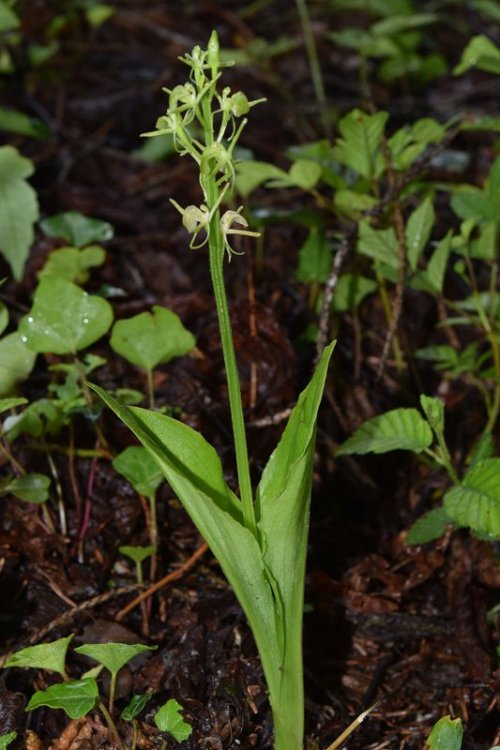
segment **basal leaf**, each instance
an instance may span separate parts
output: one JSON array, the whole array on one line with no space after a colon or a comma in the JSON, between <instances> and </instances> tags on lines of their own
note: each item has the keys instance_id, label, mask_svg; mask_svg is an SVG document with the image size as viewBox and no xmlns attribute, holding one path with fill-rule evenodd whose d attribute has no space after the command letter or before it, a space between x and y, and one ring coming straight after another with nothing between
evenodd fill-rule
<instances>
[{"instance_id":1,"label":"basal leaf","mask_svg":"<svg viewBox=\"0 0 500 750\"><path fill-rule=\"evenodd\" d=\"M110 342L113 349L131 363L149 370L154 369L158 364L169 362L172 358L185 355L195 347L195 340L193 336L183 325L179 317L169 309L158 306L153 306L152 313L146 312L141 313L129 319L117 321L113 327Z\"/></svg>"},{"instance_id":2,"label":"basal leaf","mask_svg":"<svg viewBox=\"0 0 500 750\"><path fill-rule=\"evenodd\" d=\"M183 720L181 713L183 707L174 699L170 699L157 711L154 717L154 721L156 725L162 732L166 732L172 736L177 742L182 742L189 738L192 732L192 726Z\"/></svg>"},{"instance_id":3,"label":"basal leaf","mask_svg":"<svg viewBox=\"0 0 500 750\"><path fill-rule=\"evenodd\" d=\"M105 643L85 644L76 648L75 651L93 659L101 664L113 674L118 673L120 669L132 659L142 653L148 651L155 650L158 646L149 646L142 644L132 644L112 642Z\"/></svg>"},{"instance_id":4,"label":"basal leaf","mask_svg":"<svg viewBox=\"0 0 500 750\"><path fill-rule=\"evenodd\" d=\"M71 282L57 276L47 276L42 278L36 290L32 308L29 314L22 319L19 326L19 332L29 348L33 351L42 353L65 354L75 353L93 343L106 333L112 323L113 312L109 303L100 296L90 295Z\"/></svg>"},{"instance_id":5,"label":"basal leaf","mask_svg":"<svg viewBox=\"0 0 500 750\"><path fill-rule=\"evenodd\" d=\"M444 534L448 525L453 523L442 506L433 509L419 518L411 527L407 535L405 542L409 545L420 545L441 538Z\"/></svg>"},{"instance_id":6,"label":"basal leaf","mask_svg":"<svg viewBox=\"0 0 500 750\"><path fill-rule=\"evenodd\" d=\"M112 463L114 469L124 476L133 486L137 493L146 497L153 498L159 486L164 480L163 473L159 467L157 462L147 450L147 449L141 446L130 446L115 457Z\"/></svg>"},{"instance_id":7,"label":"basal leaf","mask_svg":"<svg viewBox=\"0 0 500 750\"><path fill-rule=\"evenodd\" d=\"M461 750L463 733L463 728L461 718L453 719L448 715L440 719L434 726L426 741L426 745L432 750Z\"/></svg>"},{"instance_id":8,"label":"basal leaf","mask_svg":"<svg viewBox=\"0 0 500 750\"><path fill-rule=\"evenodd\" d=\"M431 198L426 198L413 212L408 219L405 230L408 262L412 271L417 268L418 261L429 239L435 219L435 213L433 203Z\"/></svg>"},{"instance_id":9,"label":"basal leaf","mask_svg":"<svg viewBox=\"0 0 500 750\"><path fill-rule=\"evenodd\" d=\"M354 109L340 120L339 127L341 137L337 139L334 149L334 156L341 163L370 180L380 175L383 170L383 159L380 149L380 141L383 134L388 117L388 113L380 112L370 115L358 109Z\"/></svg>"},{"instance_id":10,"label":"basal leaf","mask_svg":"<svg viewBox=\"0 0 500 750\"><path fill-rule=\"evenodd\" d=\"M13 667L41 669L57 672L64 676L65 674L65 660L68 647L73 635L51 642L40 644L25 648L11 655L5 662L4 667Z\"/></svg>"},{"instance_id":11,"label":"basal leaf","mask_svg":"<svg viewBox=\"0 0 500 750\"><path fill-rule=\"evenodd\" d=\"M90 677L74 681L70 681L52 685L46 689L35 693L30 700L26 707L26 711L30 711L42 706L46 706L53 709L62 709L70 719L78 719L87 714L95 707L98 699L98 688L95 679Z\"/></svg>"},{"instance_id":12,"label":"basal leaf","mask_svg":"<svg viewBox=\"0 0 500 750\"><path fill-rule=\"evenodd\" d=\"M16 384L26 379L31 372L34 366L36 358L36 353L29 349L19 332L15 331L0 339L0 395L6 395L12 392Z\"/></svg>"},{"instance_id":13,"label":"basal leaf","mask_svg":"<svg viewBox=\"0 0 500 750\"><path fill-rule=\"evenodd\" d=\"M459 486L452 487L444 496L444 506L447 513L456 525L468 527L474 532L496 538L500 538L500 458L489 458L478 462L470 469Z\"/></svg>"},{"instance_id":14,"label":"basal leaf","mask_svg":"<svg viewBox=\"0 0 500 750\"><path fill-rule=\"evenodd\" d=\"M79 248L95 243L103 242L112 239L114 232L113 228L109 223L102 220L88 217L76 211L69 211L44 219L41 223L41 227L45 234L50 237L57 237L65 240L69 245Z\"/></svg>"},{"instance_id":15,"label":"basal leaf","mask_svg":"<svg viewBox=\"0 0 500 750\"><path fill-rule=\"evenodd\" d=\"M21 279L27 257L34 238L34 231L33 227L39 216L38 202L35 192L26 180L33 172L32 163L11 146L1 146L0 151L0 251L5 257L11 268L14 278L19 281Z\"/></svg>"},{"instance_id":16,"label":"basal leaf","mask_svg":"<svg viewBox=\"0 0 500 750\"><path fill-rule=\"evenodd\" d=\"M376 453L383 453L395 450L409 450L419 453L429 447L432 442L432 433L430 427L417 410L412 408L401 408L389 411L366 422L336 450L336 455Z\"/></svg>"},{"instance_id":17,"label":"basal leaf","mask_svg":"<svg viewBox=\"0 0 500 750\"><path fill-rule=\"evenodd\" d=\"M262 553L257 539L243 524L241 504L225 483L219 457L211 445L198 433L186 425L165 415L139 408L124 406L99 387L91 385L103 400L130 429L155 458L162 469L165 477L197 527L211 548L245 612L253 632L260 634L260 642L275 670L280 670L281 654L277 646L277 627L272 589L263 571Z\"/></svg>"}]
</instances>

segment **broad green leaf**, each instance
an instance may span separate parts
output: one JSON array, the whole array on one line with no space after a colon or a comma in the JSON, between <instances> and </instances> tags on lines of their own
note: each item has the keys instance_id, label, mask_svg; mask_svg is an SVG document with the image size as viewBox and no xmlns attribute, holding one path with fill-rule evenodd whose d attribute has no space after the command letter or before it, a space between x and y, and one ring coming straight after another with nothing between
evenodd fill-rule
<instances>
[{"instance_id":1,"label":"broad green leaf","mask_svg":"<svg viewBox=\"0 0 500 750\"><path fill-rule=\"evenodd\" d=\"M460 750L462 745L463 729L461 718L453 719L448 715L442 718L435 724L426 741L426 745L432 750Z\"/></svg>"},{"instance_id":2,"label":"broad green leaf","mask_svg":"<svg viewBox=\"0 0 500 750\"><path fill-rule=\"evenodd\" d=\"M339 189L334 192L333 199L333 208L336 213L340 215L359 220L363 212L372 209L379 201L372 196L364 193L359 193L352 190Z\"/></svg>"},{"instance_id":3,"label":"broad green leaf","mask_svg":"<svg viewBox=\"0 0 500 750\"><path fill-rule=\"evenodd\" d=\"M457 188L452 194L450 203L453 210L456 215L463 220L473 219L476 223L493 221L498 218L497 213L498 207L494 205L489 195L484 191L471 186Z\"/></svg>"},{"instance_id":4,"label":"broad green leaf","mask_svg":"<svg viewBox=\"0 0 500 750\"><path fill-rule=\"evenodd\" d=\"M395 450L410 450L419 454L432 444L432 433L430 427L417 410L412 408L398 408L373 418L366 422L336 450L336 455L376 453L383 453Z\"/></svg>"},{"instance_id":5,"label":"broad green leaf","mask_svg":"<svg viewBox=\"0 0 500 750\"><path fill-rule=\"evenodd\" d=\"M0 398L0 413L13 409L19 406L24 405L28 403L27 399L23 397L12 397L8 398Z\"/></svg>"},{"instance_id":6,"label":"broad green leaf","mask_svg":"<svg viewBox=\"0 0 500 750\"><path fill-rule=\"evenodd\" d=\"M36 504L42 504L46 502L49 497L50 477L43 474L34 473L30 473L12 479L4 489L2 494L9 493L26 502Z\"/></svg>"},{"instance_id":7,"label":"broad green leaf","mask_svg":"<svg viewBox=\"0 0 500 750\"><path fill-rule=\"evenodd\" d=\"M97 684L94 678L84 678L76 681L70 681L52 685L46 689L35 693L30 700L25 710L30 711L42 706L46 706L53 709L62 709L70 719L78 719L87 714L94 708L99 697Z\"/></svg>"},{"instance_id":8,"label":"broad green leaf","mask_svg":"<svg viewBox=\"0 0 500 750\"><path fill-rule=\"evenodd\" d=\"M451 519L447 515L443 507L439 507L433 509L418 519L411 527L404 542L409 545L420 545L441 538L444 534L448 525L452 523Z\"/></svg>"},{"instance_id":9,"label":"broad green leaf","mask_svg":"<svg viewBox=\"0 0 500 750\"><path fill-rule=\"evenodd\" d=\"M359 233L357 247L358 252L376 260L392 269L397 270L399 264L398 253L399 252L398 243L395 231L393 227L389 227L388 229L376 230L372 228L367 220L362 220L359 225Z\"/></svg>"},{"instance_id":10,"label":"broad green leaf","mask_svg":"<svg viewBox=\"0 0 500 750\"><path fill-rule=\"evenodd\" d=\"M430 361L435 363L436 369L441 370L450 370L455 367L459 360L458 351L452 346L443 344L429 347L426 347L416 350L415 355L416 358Z\"/></svg>"},{"instance_id":11,"label":"broad green leaf","mask_svg":"<svg viewBox=\"0 0 500 750\"><path fill-rule=\"evenodd\" d=\"M25 648L11 655L4 664L4 667L14 667L40 669L54 671L65 677L65 665L66 655L69 644L73 637L73 634L69 636L49 643L45 643Z\"/></svg>"},{"instance_id":12,"label":"broad green leaf","mask_svg":"<svg viewBox=\"0 0 500 750\"><path fill-rule=\"evenodd\" d=\"M12 392L16 384L26 379L31 372L34 366L36 358L36 354L28 348L20 333L16 331L0 339L0 395L6 395Z\"/></svg>"},{"instance_id":13,"label":"broad green leaf","mask_svg":"<svg viewBox=\"0 0 500 750\"><path fill-rule=\"evenodd\" d=\"M258 187L272 179L287 179L287 173L283 170L271 164L264 162L250 160L246 160L236 165L236 179L235 183L237 192L245 198Z\"/></svg>"},{"instance_id":14,"label":"broad green leaf","mask_svg":"<svg viewBox=\"0 0 500 750\"><path fill-rule=\"evenodd\" d=\"M22 319L19 326L19 331L30 350L41 353L64 354L75 353L79 350L91 345L107 332L112 323L113 312L109 303L99 296L90 295L71 282L57 276L46 276L41 279L34 296L33 306L29 314Z\"/></svg>"},{"instance_id":15,"label":"broad green leaf","mask_svg":"<svg viewBox=\"0 0 500 750\"><path fill-rule=\"evenodd\" d=\"M95 243L103 242L112 239L114 232L113 228L109 223L99 219L89 218L78 212L74 211L70 211L52 216L42 221L40 225L45 234L50 237L57 237L67 241L69 245L79 248Z\"/></svg>"},{"instance_id":16,"label":"broad green leaf","mask_svg":"<svg viewBox=\"0 0 500 750\"><path fill-rule=\"evenodd\" d=\"M206 539L245 612L254 633L261 632L265 648L277 671L281 662L281 655L276 644L277 625L275 619L272 589L263 574L262 554L257 540L243 524L241 504L225 482L219 457L214 449L198 432L170 417L140 408L123 406L101 388L91 385L101 398L130 429L155 458L162 469L165 477L202 535Z\"/></svg>"},{"instance_id":17,"label":"broad green leaf","mask_svg":"<svg viewBox=\"0 0 500 750\"><path fill-rule=\"evenodd\" d=\"M182 742L189 738L192 732L192 726L183 720L181 713L183 707L174 699L170 699L158 710L154 716L154 721L156 725L162 732L166 732L172 736L177 742Z\"/></svg>"},{"instance_id":18,"label":"broad green leaf","mask_svg":"<svg viewBox=\"0 0 500 750\"><path fill-rule=\"evenodd\" d=\"M90 276L89 269L102 265L105 260L106 254L103 248L98 245L89 245L82 249L74 247L67 247L58 249L51 252L47 260L39 274L39 278L48 275L52 275L59 276L77 284L82 285L86 283Z\"/></svg>"},{"instance_id":19,"label":"broad green leaf","mask_svg":"<svg viewBox=\"0 0 500 750\"><path fill-rule=\"evenodd\" d=\"M371 33L378 36L392 36L402 32L411 30L432 24L437 22L441 18L437 14L429 13L413 13L410 15L405 14L399 15L393 15L378 22L372 25L371 29Z\"/></svg>"},{"instance_id":20,"label":"broad green leaf","mask_svg":"<svg viewBox=\"0 0 500 750\"><path fill-rule=\"evenodd\" d=\"M112 462L113 468L126 478L133 486L137 493L151 499L154 498L157 489L164 480L163 473L159 467L157 462L146 448L139 446L129 446L116 456Z\"/></svg>"},{"instance_id":21,"label":"broad green leaf","mask_svg":"<svg viewBox=\"0 0 500 750\"><path fill-rule=\"evenodd\" d=\"M12 741L16 740L17 734L16 730L2 735L0 735L0 750L6 750Z\"/></svg>"},{"instance_id":22,"label":"broad green leaf","mask_svg":"<svg viewBox=\"0 0 500 750\"><path fill-rule=\"evenodd\" d=\"M280 735L289 734L289 747L297 747L298 738L302 736L302 713L303 687L302 664L302 630L304 581L317 415L323 393L329 362L336 342L332 342L324 351L311 380L299 397L278 445L269 458L257 490L256 505L258 528L262 538L263 559L275 599L275 608L280 625L279 639L282 652L281 666L277 672L269 661L260 629L254 633L258 644L272 700L284 707L288 706L288 716L283 716L283 711L275 711L276 721L285 722L279 729Z\"/></svg>"},{"instance_id":23,"label":"broad green leaf","mask_svg":"<svg viewBox=\"0 0 500 750\"><path fill-rule=\"evenodd\" d=\"M135 657L144 652L155 650L158 646L149 646L142 644L131 644L112 642L97 644L85 644L75 648L75 652L82 654L91 658L103 665L112 674L117 674L122 667Z\"/></svg>"},{"instance_id":24,"label":"broad green leaf","mask_svg":"<svg viewBox=\"0 0 500 750\"><path fill-rule=\"evenodd\" d=\"M85 17L89 24L97 28L116 13L116 8L108 4L95 2L85 9Z\"/></svg>"},{"instance_id":25,"label":"broad green leaf","mask_svg":"<svg viewBox=\"0 0 500 750\"><path fill-rule=\"evenodd\" d=\"M491 73L500 74L500 49L489 39L485 36L479 35L472 38L467 45L463 52L459 63L453 70L454 75L460 75L472 67Z\"/></svg>"},{"instance_id":26,"label":"broad green leaf","mask_svg":"<svg viewBox=\"0 0 500 750\"><path fill-rule=\"evenodd\" d=\"M495 442L491 432L485 432L480 438L475 446L470 459L470 467L485 459L493 458L495 453Z\"/></svg>"},{"instance_id":27,"label":"broad green leaf","mask_svg":"<svg viewBox=\"0 0 500 750\"><path fill-rule=\"evenodd\" d=\"M444 506L447 513L456 525L468 527L474 532L496 538L500 538L500 458L489 458L478 462L470 469L459 486L452 487L444 496Z\"/></svg>"},{"instance_id":28,"label":"broad green leaf","mask_svg":"<svg viewBox=\"0 0 500 750\"><path fill-rule=\"evenodd\" d=\"M314 188L321 176L322 169L318 163L307 159L299 159L293 163L289 171L288 176L290 183L305 190L310 190Z\"/></svg>"},{"instance_id":29,"label":"broad green leaf","mask_svg":"<svg viewBox=\"0 0 500 750\"><path fill-rule=\"evenodd\" d=\"M435 219L435 215L433 203L431 198L426 198L417 209L415 209L408 219L405 232L407 249L407 256L410 267L414 271L417 267L418 261L429 239Z\"/></svg>"},{"instance_id":30,"label":"broad green leaf","mask_svg":"<svg viewBox=\"0 0 500 750\"><path fill-rule=\"evenodd\" d=\"M488 261L493 261L497 258L499 227L498 220L492 220L483 225L478 238L471 240L469 249L470 257Z\"/></svg>"},{"instance_id":31,"label":"broad green leaf","mask_svg":"<svg viewBox=\"0 0 500 750\"><path fill-rule=\"evenodd\" d=\"M45 434L52 435L57 434L64 424L64 421L60 406L58 403L51 399L40 399L28 405L26 409L20 414L7 417L4 421L4 430L7 434L9 441L12 442L21 434L27 434L37 438Z\"/></svg>"},{"instance_id":32,"label":"broad green leaf","mask_svg":"<svg viewBox=\"0 0 500 750\"><path fill-rule=\"evenodd\" d=\"M128 704L121 713L120 718L126 721L131 721L138 716L148 703L154 693L150 692L146 692L146 693L134 695Z\"/></svg>"},{"instance_id":33,"label":"broad green leaf","mask_svg":"<svg viewBox=\"0 0 500 750\"><path fill-rule=\"evenodd\" d=\"M119 552L124 555L128 557L137 564L142 563L146 559L154 554L157 549L153 546L129 546L125 545L119 547Z\"/></svg>"},{"instance_id":34,"label":"broad green leaf","mask_svg":"<svg viewBox=\"0 0 500 750\"><path fill-rule=\"evenodd\" d=\"M376 291L377 285L375 281L366 277L357 274L345 273L339 277L337 285L335 289L332 301L332 310L339 312L354 311L361 303L366 296Z\"/></svg>"},{"instance_id":35,"label":"broad green leaf","mask_svg":"<svg viewBox=\"0 0 500 750\"><path fill-rule=\"evenodd\" d=\"M339 127L341 137L337 139L334 149L334 156L339 162L371 181L382 173L384 164L382 154L380 150L380 143L388 117L388 113L382 112L370 115L358 109L354 109L340 120Z\"/></svg>"},{"instance_id":36,"label":"broad green leaf","mask_svg":"<svg viewBox=\"0 0 500 750\"><path fill-rule=\"evenodd\" d=\"M34 238L34 231L33 226L39 215L38 203L36 193L26 180L33 172L32 163L11 146L1 146L0 151L0 251L5 257L11 268L14 278L19 281L21 279L27 257Z\"/></svg>"},{"instance_id":37,"label":"broad green leaf","mask_svg":"<svg viewBox=\"0 0 500 750\"><path fill-rule=\"evenodd\" d=\"M312 227L305 242L299 250L299 261L296 273L297 280L304 282L325 282L328 278L331 267L332 259L332 255L327 243L324 232L320 231L317 227Z\"/></svg>"},{"instance_id":38,"label":"broad green leaf","mask_svg":"<svg viewBox=\"0 0 500 750\"><path fill-rule=\"evenodd\" d=\"M136 366L151 370L159 364L169 362L172 358L185 355L195 347L195 340L193 336L183 325L179 317L167 308L153 305L152 313L146 312L141 313L129 319L117 321L113 327L110 340L110 344L115 351Z\"/></svg>"}]
</instances>

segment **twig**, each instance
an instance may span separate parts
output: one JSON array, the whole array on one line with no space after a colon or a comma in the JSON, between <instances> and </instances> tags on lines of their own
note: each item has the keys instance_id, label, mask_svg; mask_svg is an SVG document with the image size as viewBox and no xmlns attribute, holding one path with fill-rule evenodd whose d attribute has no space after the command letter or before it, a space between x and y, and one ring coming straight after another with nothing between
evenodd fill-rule
<instances>
[{"instance_id":1,"label":"twig","mask_svg":"<svg viewBox=\"0 0 500 750\"><path fill-rule=\"evenodd\" d=\"M319 319L317 340L316 345L316 359L318 361L327 343L328 333L328 328L331 304L342 266L348 253L351 244L353 233L349 232L343 239L333 259L328 279L325 286L322 307Z\"/></svg>"}]
</instances>

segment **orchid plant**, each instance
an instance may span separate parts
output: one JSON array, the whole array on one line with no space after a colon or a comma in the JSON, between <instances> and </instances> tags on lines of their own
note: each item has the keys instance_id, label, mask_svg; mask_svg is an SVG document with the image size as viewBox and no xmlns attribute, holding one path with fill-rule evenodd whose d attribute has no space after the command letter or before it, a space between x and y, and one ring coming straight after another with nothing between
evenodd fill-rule
<instances>
[{"instance_id":1,"label":"orchid plant","mask_svg":"<svg viewBox=\"0 0 500 750\"><path fill-rule=\"evenodd\" d=\"M192 157L198 166L203 202L183 208L172 199L191 238L190 249L207 248L227 379L239 491L239 496L227 486L217 452L201 435L183 423L153 410L124 406L99 387L92 386L112 410L124 421L157 461L169 483L216 556L249 621L263 665L274 719L274 750L303 750L304 718L302 650L302 620L309 509L310 504L316 420L334 342L326 347L310 382L300 396L279 443L271 455L254 494L251 481L240 386L223 272L224 262L237 253L232 244L236 236L256 236L241 213L244 207L222 213L221 204L230 193L235 173L235 147L247 121L245 116L260 100L250 102L242 91L233 93L228 86L219 91L222 64L217 35L213 31L206 50L197 47L181 59L190 69L188 82L167 91L169 99L167 113L157 121L157 129L145 136L171 134L178 153Z\"/></svg>"}]
</instances>

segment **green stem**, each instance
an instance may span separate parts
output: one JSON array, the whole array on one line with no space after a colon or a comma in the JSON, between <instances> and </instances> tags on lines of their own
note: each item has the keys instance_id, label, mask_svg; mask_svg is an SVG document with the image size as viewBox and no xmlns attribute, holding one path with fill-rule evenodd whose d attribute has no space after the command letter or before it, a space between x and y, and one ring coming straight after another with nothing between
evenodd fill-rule
<instances>
[{"instance_id":1,"label":"green stem","mask_svg":"<svg viewBox=\"0 0 500 750\"><path fill-rule=\"evenodd\" d=\"M125 750L124 745L120 737L115 723L110 713L104 704L100 701L98 705L100 710L104 717L108 726L110 733L113 737L119 749L120 750Z\"/></svg>"}]
</instances>

